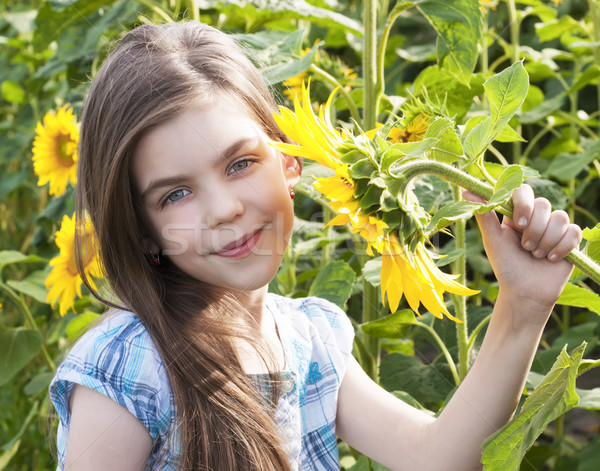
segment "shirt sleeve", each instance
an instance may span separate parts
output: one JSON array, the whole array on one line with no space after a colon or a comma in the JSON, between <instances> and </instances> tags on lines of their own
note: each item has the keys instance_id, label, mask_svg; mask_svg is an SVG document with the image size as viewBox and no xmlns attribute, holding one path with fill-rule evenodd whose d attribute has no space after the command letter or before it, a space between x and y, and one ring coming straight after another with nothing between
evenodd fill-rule
<instances>
[{"instance_id":1,"label":"shirt sleeve","mask_svg":"<svg viewBox=\"0 0 600 471\"><path fill-rule=\"evenodd\" d=\"M86 333L73 347L57 370L50 387L50 397L58 413L59 425L57 441L59 461L63 463L70 422L69 399L74 386L79 384L105 395L129 411L144 425L155 443L160 437L168 433L171 423L172 403L167 373L149 334L139 319L130 313L122 313L104 322Z\"/></svg>"},{"instance_id":2,"label":"shirt sleeve","mask_svg":"<svg viewBox=\"0 0 600 471\"><path fill-rule=\"evenodd\" d=\"M305 300L304 307L305 311L311 322L315 327L319 338L319 342L324 346L324 353L331 362L340 383L344 375L348 362L351 357L355 332L351 322L346 313L336 305L329 301L321 298L311 297Z\"/></svg>"}]
</instances>

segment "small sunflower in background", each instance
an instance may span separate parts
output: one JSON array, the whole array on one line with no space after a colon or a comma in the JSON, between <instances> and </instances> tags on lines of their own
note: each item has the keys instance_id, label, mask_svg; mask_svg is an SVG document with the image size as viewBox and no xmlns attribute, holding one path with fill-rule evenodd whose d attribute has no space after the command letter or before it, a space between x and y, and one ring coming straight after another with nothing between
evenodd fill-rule
<instances>
[{"instance_id":1,"label":"small sunflower in background","mask_svg":"<svg viewBox=\"0 0 600 471\"><path fill-rule=\"evenodd\" d=\"M63 195L69 182L73 187L76 183L77 151L79 139L79 133L76 123L76 119L69 105L65 105L56 112L50 111L44 117L36 126L36 135L33 145L33 159L34 171L38 177L38 187L49 183L49 194L57 196Z\"/></svg>"},{"instance_id":2,"label":"small sunflower in background","mask_svg":"<svg viewBox=\"0 0 600 471\"><path fill-rule=\"evenodd\" d=\"M319 77L319 71L334 78L346 91L350 91L353 87L359 84L359 80L358 76L354 70L343 63L341 59L337 57L331 57L325 50L321 48L315 51L312 61L314 69L309 77L309 70L306 70L295 76L289 78L282 82L283 87L283 93L292 103L296 97L301 97L303 83L313 76ZM314 41L313 48L306 48L301 51L301 57L306 56L310 51L321 43L320 38ZM317 100L321 98L325 101L325 97L316 96Z\"/></svg>"},{"instance_id":3,"label":"small sunflower in background","mask_svg":"<svg viewBox=\"0 0 600 471\"><path fill-rule=\"evenodd\" d=\"M62 221L60 229L56 232L55 238L56 244L60 251L59 255L51 260L49 264L53 267L46 279L45 284L49 291L46 299L54 308L58 301L60 315L64 316L73 305L76 297L82 297L81 288L83 281L78 272L75 257L75 215L71 218L65 215ZM94 278L99 279L103 277L101 265L96 250L97 244L94 230L90 221L86 220L83 226L84 233L82 239L83 243L82 252L82 262L86 276L91 285L95 290Z\"/></svg>"}]
</instances>

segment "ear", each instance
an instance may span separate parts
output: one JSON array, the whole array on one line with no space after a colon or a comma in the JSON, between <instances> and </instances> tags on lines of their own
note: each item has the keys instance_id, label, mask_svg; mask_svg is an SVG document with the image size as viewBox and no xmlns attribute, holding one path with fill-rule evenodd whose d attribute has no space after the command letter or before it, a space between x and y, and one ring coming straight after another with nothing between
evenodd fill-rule
<instances>
[{"instance_id":1,"label":"ear","mask_svg":"<svg viewBox=\"0 0 600 471\"><path fill-rule=\"evenodd\" d=\"M292 188L299 182L301 174L302 167L299 161L294 157L286 154L282 154L283 158L284 172L288 188Z\"/></svg>"},{"instance_id":2,"label":"ear","mask_svg":"<svg viewBox=\"0 0 600 471\"><path fill-rule=\"evenodd\" d=\"M160 252L160 248L150 237L144 236L142 239L141 247L144 254L156 254Z\"/></svg>"}]
</instances>

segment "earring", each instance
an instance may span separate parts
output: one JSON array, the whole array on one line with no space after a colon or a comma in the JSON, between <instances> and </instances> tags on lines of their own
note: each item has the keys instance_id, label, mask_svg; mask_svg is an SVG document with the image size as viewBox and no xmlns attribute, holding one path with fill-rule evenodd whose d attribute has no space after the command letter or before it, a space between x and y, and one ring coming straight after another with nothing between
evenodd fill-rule
<instances>
[{"instance_id":1,"label":"earring","mask_svg":"<svg viewBox=\"0 0 600 471\"><path fill-rule=\"evenodd\" d=\"M290 188L289 193L291 199L293 200L295 197L295 191L294 193L293 189Z\"/></svg>"},{"instance_id":2,"label":"earring","mask_svg":"<svg viewBox=\"0 0 600 471\"><path fill-rule=\"evenodd\" d=\"M149 260L153 266L157 267L161 265L160 255L160 251L155 254L151 252L149 252L149 257L148 255Z\"/></svg>"}]
</instances>

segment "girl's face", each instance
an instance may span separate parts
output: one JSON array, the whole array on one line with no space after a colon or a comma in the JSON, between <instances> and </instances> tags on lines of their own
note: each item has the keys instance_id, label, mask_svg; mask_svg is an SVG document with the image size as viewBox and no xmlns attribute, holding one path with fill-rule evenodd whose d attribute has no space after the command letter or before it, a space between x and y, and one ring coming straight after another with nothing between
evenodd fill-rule
<instances>
[{"instance_id":1,"label":"girl's face","mask_svg":"<svg viewBox=\"0 0 600 471\"><path fill-rule=\"evenodd\" d=\"M275 276L291 235L293 220L293 207L289 191L300 179L300 166L294 158L282 154L271 147L264 131L240 106L226 100L220 100L211 106L184 110L179 115L155 128L142 138L135 151L132 163L132 176L151 234L142 243L145 251L155 253L160 250L185 273L201 281L223 288L246 291L262 288Z\"/></svg>"}]
</instances>

